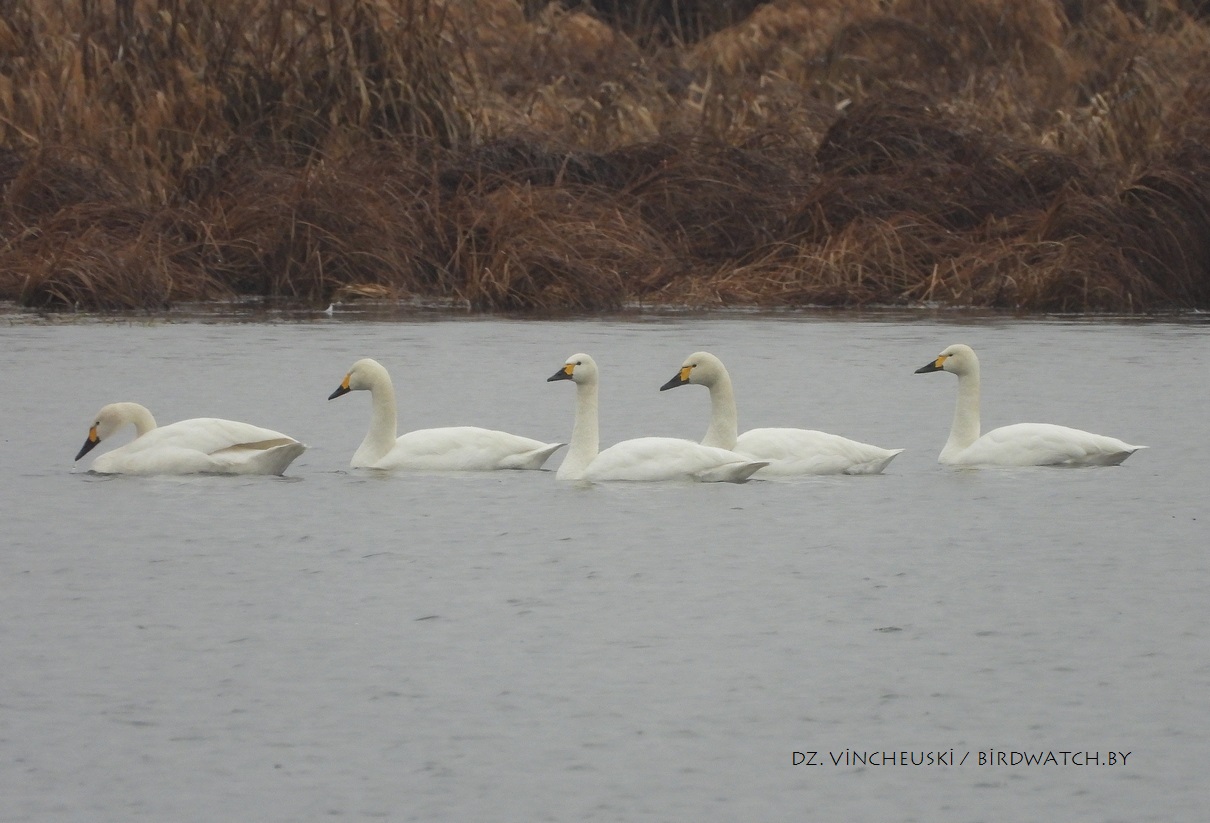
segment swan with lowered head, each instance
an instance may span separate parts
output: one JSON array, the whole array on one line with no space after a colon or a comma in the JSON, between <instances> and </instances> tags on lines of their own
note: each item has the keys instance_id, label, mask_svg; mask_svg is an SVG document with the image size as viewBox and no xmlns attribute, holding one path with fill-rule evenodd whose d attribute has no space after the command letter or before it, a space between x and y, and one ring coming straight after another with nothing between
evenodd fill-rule
<instances>
[{"instance_id":1,"label":"swan with lowered head","mask_svg":"<svg viewBox=\"0 0 1210 823\"><path fill-rule=\"evenodd\" d=\"M598 481L620 480L639 481L692 480L712 482L744 482L756 471L768 465L766 461L757 461L724 449L703 445L687 440L663 437L648 437L626 440L599 452L598 414L599 371L595 361L589 355L580 353L571 356L548 381L571 380L577 385L576 412L569 452L557 472L558 479Z\"/></svg>"},{"instance_id":2,"label":"swan with lowered head","mask_svg":"<svg viewBox=\"0 0 1210 823\"><path fill-rule=\"evenodd\" d=\"M945 348L932 362L916 370L916 374L940 371L955 373L958 378L958 394L950 434L937 462L952 465L1059 466L1117 465L1143 446L1130 445L1118 439L1060 425L1040 423L1021 423L998 428L980 436L980 370L978 358L972 348L961 343Z\"/></svg>"},{"instance_id":3,"label":"swan with lowered head","mask_svg":"<svg viewBox=\"0 0 1210 823\"><path fill-rule=\"evenodd\" d=\"M92 471L109 474L174 475L200 473L281 475L292 461L305 451L306 445L282 433L235 421L213 418L194 418L159 427L148 409L138 403L122 402L107 405L100 409L75 460L79 460L100 443L128 425L135 426L136 436L133 441L96 458L92 465Z\"/></svg>"},{"instance_id":4,"label":"swan with lowered head","mask_svg":"<svg viewBox=\"0 0 1210 823\"><path fill-rule=\"evenodd\" d=\"M697 352L687 358L676 375L660 387L660 391L691 384L705 385L709 390L712 410L710 425L701 443L733 450L755 459L768 460L770 466L760 471L760 477L839 474L860 475L881 473L901 449L889 450L820 431L795 428L757 428L738 434L736 401L729 373L719 358L707 352Z\"/></svg>"},{"instance_id":5,"label":"swan with lowered head","mask_svg":"<svg viewBox=\"0 0 1210 823\"><path fill-rule=\"evenodd\" d=\"M385 367L373 359L366 358L356 362L329 398L334 399L352 391L367 390L371 393L372 413L370 429L349 464L352 468L396 469L426 471L481 471L511 469L540 469L549 456L565 444L544 442L500 431L468 426L432 428L412 431L397 437L397 407L392 381Z\"/></svg>"}]
</instances>

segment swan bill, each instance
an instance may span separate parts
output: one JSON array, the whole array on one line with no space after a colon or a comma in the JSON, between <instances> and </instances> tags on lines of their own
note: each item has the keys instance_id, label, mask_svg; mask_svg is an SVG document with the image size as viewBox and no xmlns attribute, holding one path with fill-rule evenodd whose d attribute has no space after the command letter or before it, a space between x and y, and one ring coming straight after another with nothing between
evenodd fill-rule
<instances>
[{"instance_id":1,"label":"swan bill","mask_svg":"<svg viewBox=\"0 0 1210 823\"><path fill-rule=\"evenodd\" d=\"M941 355L928 364L916 370L914 373L918 374L925 373L929 373L943 370L943 365L948 356L945 355Z\"/></svg>"},{"instance_id":2,"label":"swan bill","mask_svg":"<svg viewBox=\"0 0 1210 823\"><path fill-rule=\"evenodd\" d=\"M569 380L574 379L573 375L574 369L574 364L568 363L553 375L548 378L546 382L551 382L561 380Z\"/></svg>"},{"instance_id":3,"label":"swan bill","mask_svg":"<svg viewBox=\"0 0 1210 823\"><path fill-rule=\"evenodd\" d=\"M83 445L74 459L75 461L79 460L99 444L100 440L97 434L97 429L95 425L91 427L87 438Z\"/></svg>"},{"instance_id":4,"label":"swan bill","mask_svg":"<svg viewBox=\"0 0 1210 823\"><path fill-rule=\"evenodd\" d=\"M689 384L689 377L692 367L686 366L681 368L677 374L660 387L660 391L666 390Z\"/></svg>"},{"instance_id":5,"label":"swan bill","mask_svg":"<svg viewBox=\"0 0 1210 823\"><path fill-rule=\"evenodd\" d=\"M339 387L329 395L328 400L334 399L350 392L350 375L347 373Z\"/></svg>"}]
</instances>

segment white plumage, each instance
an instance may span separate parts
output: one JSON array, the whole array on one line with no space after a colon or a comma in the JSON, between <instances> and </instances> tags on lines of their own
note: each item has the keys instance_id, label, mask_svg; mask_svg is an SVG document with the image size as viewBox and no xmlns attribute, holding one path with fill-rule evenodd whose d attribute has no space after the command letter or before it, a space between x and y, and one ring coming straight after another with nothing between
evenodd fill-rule
<instances>
[{"instance_id":1,"label":"white plumage","mask_svg":"<svg viewBox=\"0 0 1210 823\"><path fill-rule=\"evenodd\" d=\"M351 391L368 390L372 395L372 416L369 431L351 460L350 467L392 470L442 471L481 471L511 469L540 469L549 456L564 444L544 442L500 431L468 426L445 427L416 430L397 437L397 407L392 381L386 369L375 360L367 358L356 362L329 399L341 396Z\"/></svg>"},{"instance_id":2,"label":"white plumage","mask_svg":"<svg viewBox=\"0 0 1210 823\"><path fill-rule=\"evenodd\" d=\"M1044 423L1021 423L998 428L980 436L980 368L978 359L972 348L962 343L947 348L931 362L915 371L921 373L948 371L958 376L958 394L950 435L938 459L940 463L954 465L1053 466L1079 466L1116 465L1144 446L1130 445L1118 439L1064 426Z\"/></svg>"},{"instance_id":3,"label":"white plumage","mask_svg":"<svg viewBox=\"0 0 1210 823\"><path fill-rule=\"evenodd\" d=\"M820 431L796 428L756 428L738 435L737 406L729 373L719 358L707 352L697 352L687 358L676 375L662 386L661 391L694 383L709 388L712 409L710 425L701 443L729 449L752 458L769 461L768 467L760 470L760 477L841 474L876 474L881 472L902 449L890 450Z\"/></svg>"},{"instance_id":4,"label":"white plumage","mask_svg":"<svg viewBox=\"0 0 1210 823\"><path fill-rule=\"evenodd\" d=\"M557 474L560 479L598 481L645 481L690 480L710 482L744 482L756 471L769 464L727 450L703 445L687 440L663 437L646 437L623 441L599 452L598 408L599 372L596 363L589 355L574 354L548 381L571 380L576 384L577 394L575 419L569 451Z\"/></svg>"},{"instance_id":5,"label":"white plumage","mask_svg":"<svg viewBox=\"0 0 1210 823\"><path fill-rule=\"evenodd\" d=\"M194 418L159 427L148 409L136 403L122 402L104 406L97 414L84 444L75 459L79 460L101 442L129 424L136 428L136 437L132 442L97 457L92 464L92 471L111 474L173 475L198 473L279 475L306 449L305 445L282 433L241 422L215 418Z\"/></svg>"}]
</instances>

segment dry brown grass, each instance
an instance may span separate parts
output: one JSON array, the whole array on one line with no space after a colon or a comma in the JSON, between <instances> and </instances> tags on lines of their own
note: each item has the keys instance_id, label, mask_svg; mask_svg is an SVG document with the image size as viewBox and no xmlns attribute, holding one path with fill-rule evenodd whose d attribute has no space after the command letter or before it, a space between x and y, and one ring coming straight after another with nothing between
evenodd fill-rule
<instances>
[{"instance_id":1,"label":"dry brown grass","mask_svg":"<svg viewBox=\"0 0 1210 823\"><path fill-rule=\"evenodd\" d=\"M1210 306L1210 19L1193 0L785 0L743 4L605 0L582 5L510 0L8 0L0 17L0 297L30 306L125 310L252 295L316 305L351 296L452 298L484 310L594 310L638 301L725 305L971 305L1026 311L1147 311Z\"/></svg>"}]
</instances>

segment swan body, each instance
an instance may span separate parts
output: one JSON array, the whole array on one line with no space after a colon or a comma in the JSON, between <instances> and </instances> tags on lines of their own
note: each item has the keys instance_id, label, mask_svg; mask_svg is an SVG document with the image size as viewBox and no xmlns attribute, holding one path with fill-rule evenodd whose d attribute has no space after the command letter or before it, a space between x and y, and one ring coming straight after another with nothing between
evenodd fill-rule
<instances>
[{"instance_id":1,"label":"swan body","mask_svg":"<svg viewBox=\"0 0 1210 823\"><path fill-rule=\"evenodd\" d=\"M564 444L544 442L500 431L468 426L432 428L412 431L397 437L397 407L392 381L385 367L373 359L366 358L356 362L329 399L334 399L352 391L369 390L372 400L372 415L370 429L351 460L350 467L391 470L442 471L482 471L512 469L540 469L546 460Z\"/></svg>"},{"instance_id":2,"label":"swan body","mask_svg":"<svg viewBox=\"0 0 1210 823\"><path fill-rule=\"evenodd\" d=\"M97 414L84 444L75 459L79 460L101 442L128 425L135 426L136 436L133 441L96 458L92 465L92 471L109 474L174 475L200 473L281 475L292 461L305 451L306 445L282 433L241 422L215 418L194 418L159 427L148 409L136 403L122 402L104 406Z\"/></svg>"},{"instance_id":3,"label":"swan body","mask_svg":"<svg viewBox=\"0 0 1210 823\"><path fill-rule=\"evenodd\" d=\"M922 373L945 371L956 374L959 382L954 416L949 437L938 459L939 463L952 465L1051 466L1103 466L1119 464L1136 451L1147 447L1127 444L1122 440L1060 425L1041 423L1023 423L1005 426L980 435L980 368L976 353L968 345L956 344L945 349L932 361L915 372Z\"/></svg>"},{"instance_id":4,"label":"swan body","mask_svg":"<svg viewBox=\"0 0 1210 823\"><path fill-rule=\"evenodd\" d=\"M569 451L557 473L558 479L597 481L645 481L690 480L709 482L745 482L756 471L768 465L728 450L704 445L687 440L664 437L646 437L623 441L599 452L598 407L599 372L594 359L583 353L572 356L548 381L572 380L577 388L576 415Z\"/></svg>"},{"instance_id":5,"label":"swan body","mask_svg":"<svg viewBox=\"0 0 1210 823\"><path fill-rule=\"evenodd\" d=\"M710 425L701 443L729 449L752 458L769 461L768 467L760 470L760 477L808 475L847 474L879 474L902 449L890 450L820 431L795 428L756 428L738 435L736 400L730 376L720 359L707 352L697 352L687 358L676 375L661 387L661 391L689 384L705 385L709 390L712 410Z\"/></svg>"}]
</instances>

